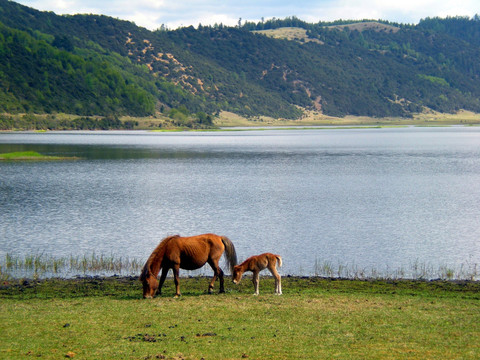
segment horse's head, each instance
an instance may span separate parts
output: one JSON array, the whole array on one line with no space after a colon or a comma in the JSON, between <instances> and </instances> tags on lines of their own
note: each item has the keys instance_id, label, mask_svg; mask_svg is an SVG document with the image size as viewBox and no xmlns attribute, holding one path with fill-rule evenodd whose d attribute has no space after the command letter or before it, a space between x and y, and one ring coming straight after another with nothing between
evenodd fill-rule
<instances>
[{"instance_id":1,"label":"horse's head","mask_svg":"<svg viewBox=\"0 0 480 360\"><path fill-rule=\"evenodd\" d=\"M153 298L155 295L159 285L159 283L156 277L151 274L147 274L145 277L141 278L141 280L143 284L143 298Z\"/></svg>"},{"instance_id":2,"label":"horse's head","mask_svg":"<svg viewBox=\"0 0 480 360\"><path fill-rule=\"evenodd\" d=\"M238 266L234 266L233 270L233 274L232 277L233 283L237 284L240 283L243 273L242 269L240 265L236 265Z\"/></svg>"}]
</instances>

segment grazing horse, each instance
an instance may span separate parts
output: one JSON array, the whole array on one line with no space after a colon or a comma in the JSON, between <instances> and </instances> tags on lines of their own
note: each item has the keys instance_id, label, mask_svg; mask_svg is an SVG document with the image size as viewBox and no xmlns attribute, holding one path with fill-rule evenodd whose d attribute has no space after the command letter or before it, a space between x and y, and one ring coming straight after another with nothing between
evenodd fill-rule
<instances>
[{"instance_id":1,"label":"grazing horse","mask_svg":"<svg viewBox=\"0 0 480 360\"><path fill-rule=\"evenodd\" d=\"M240 265L234 266L233 275L233 283L238 284L241 280L242 276L245 271L253 271L253 276L252 280L254 285L255 291L254 295L259 295L259 272L267 267L275 279L275 294L280 295L282 294L281 285L281 277L277 271L276 267L277 261L280 268L282 265L282 260L281 256L269 253L264 253L259 255L253 256L247 259L242 263Z\"/></svg>"},{"instance_id":2,"label":"grazing horse","mask_svg":"<svg viewBox=\"0 0 480 360\"><path fill-rule=\"evenodd\" d=\"M235 248L232 242L226 237L213 234L205 234L189 237L181 237L177 235L166 237L160 243L154 250L148 259L143 268L140 278L143 284L143 298L153 298L156 292L161 295L161 289L168 273L169 269L173 269L174 279L176 290L176 297L180 296L179 279L179 269L194 270L199 268L208 263L214 271L214 276L209 286L208 293L212 292L216 278L219 277L220 281L220 293L224 293L224 281L223 272L219 265L219 261L223 253L232 272L237 260ZM159 283L157 277L161 268L162 272Z\"/></svg>"}]
</instances>

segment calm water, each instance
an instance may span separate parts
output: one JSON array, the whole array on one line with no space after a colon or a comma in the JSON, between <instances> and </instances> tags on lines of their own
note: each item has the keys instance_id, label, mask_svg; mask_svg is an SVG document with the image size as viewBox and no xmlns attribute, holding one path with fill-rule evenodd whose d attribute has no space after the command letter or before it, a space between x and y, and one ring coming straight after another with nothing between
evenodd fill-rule
<instances>
[{"instance_id":1,"label":"calm water","mask_svg":"<svg viewBox=\"0 0 480 360\"><path fill-rule=\"evenodd\" d=\"M135 258L143 262L162 238L172 234L191 235L209 232L228 235L236 246L239 260L266 251L282 254L284 262L281 274L310 275L317 273L348 276L358 272L415 276L418 268L428 268L434 278L438 269L453 269L457 274L471 273L480 262L480 127L449 127L441 128L278 130L260 131L195 133L101 132L6 133L0 134L0 152L32 150L47 154L77 156L84 160L55 162L0 162L0 258L10 255L46 254L59 257L80 254L103 254Z\"/></svg>"}]
</instances>

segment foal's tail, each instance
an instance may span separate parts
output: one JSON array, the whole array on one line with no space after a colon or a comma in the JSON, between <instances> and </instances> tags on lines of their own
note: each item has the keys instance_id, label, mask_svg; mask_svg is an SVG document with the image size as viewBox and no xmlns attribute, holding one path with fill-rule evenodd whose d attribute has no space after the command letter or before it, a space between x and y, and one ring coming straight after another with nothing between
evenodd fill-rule
<instances>
[{"instance_id":1,"label":"foal's tail","mask_svg":"<svg viewBox=\"0 0 480 360\"><path fill-rule=\"evenodd\" d=\"M234 245L229 238L225 236L221 236L222 242L224 244L225 248L225 252L224 254L230 269L231 274L233 275L233 269L237 264L237 258L236 251Z\"/></svg>"},{"instance_id":2,"label":"foal's tail","mask_svg":"<svg viewBox=\"0 0 480 360\"><path fill-rule=\"evenodd\" d=\"M277 255L276 256L277 262L279 267L282 267L282 260L281 256Z\"/></svg>"}]
</instances>

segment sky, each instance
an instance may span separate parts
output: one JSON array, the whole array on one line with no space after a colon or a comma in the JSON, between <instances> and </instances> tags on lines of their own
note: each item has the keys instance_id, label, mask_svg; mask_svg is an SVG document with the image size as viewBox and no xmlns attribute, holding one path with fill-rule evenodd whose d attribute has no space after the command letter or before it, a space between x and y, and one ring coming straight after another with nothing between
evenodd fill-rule
<instances>
[{"instance_id":1,"label":"sky","mask_svg":"<svg viewBox=\"0 0 480 360\"><path fill-rule=\"evenodd\" d=\"M416 24L423 18L429 17L466 16L472 17L476 14L480 14L480 0L294 0L201 0L42 0L13 0L16 2L43 11L52 11L59 15L66 14L101 14L124 20L132 21L141 26L151 30L157 30L162 24L171 30L184 26L190 26L222 24L232 26L238 24L240 18L244 21L257 22L275 17L281 19L293 16L310 23L316 23L320 21L378 19L407 24Z\"/></svg>"}]
</instances>

